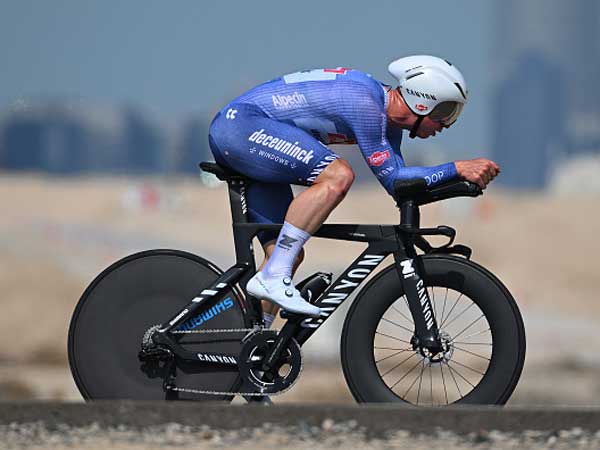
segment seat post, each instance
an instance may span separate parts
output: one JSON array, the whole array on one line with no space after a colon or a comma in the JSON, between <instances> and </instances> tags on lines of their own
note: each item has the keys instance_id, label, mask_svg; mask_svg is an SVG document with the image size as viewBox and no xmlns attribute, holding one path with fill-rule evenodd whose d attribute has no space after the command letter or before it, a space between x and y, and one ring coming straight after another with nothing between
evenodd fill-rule
<instances>
[{"instance_id":1,"label":"seat post","mask_svg":"<svg viewBox=\"0 0 600 450\"><path fill-rule=\"evenodd\" d=\"M252 275L255 271L255 263L252 242L255 230L242 226L248 224L247 187L251 181L247 177L228 168L212 162L201 162L200 166L202 170L214 174L220 180L227 182L232 218L233 234L236 257L238 264L243 264L249 268ZM244 281L243 277L240 282Z\"/></svg>"},{"instance_id":2,"label":"seat post","mask_svg":"<svg viewBox=\"0 0 600 450\"><path fill-rule=\"evenodd\" d=\"M198 165L203 171L214 174L219 180L227 182L228 186L229 195L233 224L240 223L247 223L247 208L246 193L248 180L245 176L230 169L213 162L203 162Z\"/></svg>"},{"instance_id":3,"label":"seat post","mask_svg":"<svg viewBox=\"0 0 600 450\"><path fill-rule=\"evenodd\" d=\"M248 223L247 212L247 203L246 199L247 185L246 180L241 177L234 177L227 180L231 210L233 224L240 223Z\"/></svg>"},{"instance_id":4,"label":"seat post","mask_svg":"<svg viewBox=\"0 0 600 450\"><path fill-rule=\"evenodd\" d=\"M244 177L236 177L238 176L227 179L232 218L233 234L234 245L237 263L245 265L250 269L248 273L243 276L239 283L245 284L256 271L254 253L252 242L252 232L246 228L237 226L248 223L248 213L246 196L247 192L248 180Z\"/></svg>"}]
</instances>

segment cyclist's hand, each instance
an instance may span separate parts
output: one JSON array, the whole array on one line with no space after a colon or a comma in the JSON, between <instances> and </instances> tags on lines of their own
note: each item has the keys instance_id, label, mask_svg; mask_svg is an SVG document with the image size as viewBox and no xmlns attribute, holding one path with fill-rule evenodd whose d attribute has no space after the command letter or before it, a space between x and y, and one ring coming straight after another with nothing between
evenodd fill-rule
<instances>
[{"instance_id":1,"label":"cyclist's hand","mask_svg":"<svg viewBox=\"0 0 600 450\"><path fill-rule=\"evenodd\" d=\"M478 158L470 160L455 161L455 165L457 170L458 175L462 178L477 184L484 190L489 183L489 182L497 176L500 171L500 167L493 161L483 158Z\"/></svg>"}]
</instances>

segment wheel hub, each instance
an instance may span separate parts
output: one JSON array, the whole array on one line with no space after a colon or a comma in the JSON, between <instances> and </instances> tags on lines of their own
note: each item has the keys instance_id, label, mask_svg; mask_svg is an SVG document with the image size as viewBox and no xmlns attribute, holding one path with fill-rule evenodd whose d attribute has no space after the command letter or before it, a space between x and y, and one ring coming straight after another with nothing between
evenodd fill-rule
<instances>
[{"instance_id":1,"label":"wheel hub","mask_svg":"<svg viewBox=\"0 0 600 450\"><path fill-rule=\"evenodd\" d=\"M454 350L451 336L446 331L439 331L439 347L434 348L427 346L419 345L417 336L413 336L413 347L419 355L420 354L425 359L428 364L439 364L446 363L451 360Z\"/></svg>"},{"instance_id":2,"label":"wheel hub","mask_svg":"<svg viewBox=\"0 0 600 450\"><path fill-rule=\"evenodd\" d=\"M147 330L142 337L141 348L138 354L138 359L143 362L149 362L156 361L154 362L171 360L174 356L172 351L164 346L155 344L152 338L155 333L160 329L161 325L154 325Z\"/></svg>"}]
</instances>

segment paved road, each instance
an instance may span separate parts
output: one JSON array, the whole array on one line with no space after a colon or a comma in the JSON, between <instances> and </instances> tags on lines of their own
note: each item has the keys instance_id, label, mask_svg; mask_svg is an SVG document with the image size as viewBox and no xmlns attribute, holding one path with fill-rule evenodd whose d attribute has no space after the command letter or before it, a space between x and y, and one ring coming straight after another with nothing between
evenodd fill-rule
<instances>
[{"instance_id":1,"label":"paved road","mask_svg":"<svg viewBox=\"0 0 600 450\"><path fill-rule=\"evenodd\" d=\"M496 450L564 450L600 448L600 409L484 408L426 409L386 406L311 406L305 405L257 406L186 403L143 403L106 401L89 404L63 403L0 403L0 448L10 449L44 450L58 448L133 450L164 450L176 447L182 450L208 450L216 447L226 450L332 450L342 448L359 448L363 450L430 450L435 447L450 450L480 450L487 447Z\"/></svg>"},{"instance_id":2,"label":"paved road","mask_svg":"<svg viewBox=\"0 0 600 450\"><path fill-rule=\"evenodd\" d=\"M193 427L204 426L219 430L230 430L259 427L266 423L283 427L291 426L320 427L328 421L335 423L351 423L353 427L378 435L391 431L406 430L412 433L425 433L436 428L448 430L458 434L465 434L480 430L495 430L515 433L526 430L552 431L577 428L591 432L600 431L600 408L509 408L481 407L439 408L414 408L385 405L314 406L310 405L291 405L273 406L206 404L181 402L173 403L159 402L99 401L91 403L62 403L56 402L34 403L0 403L0 425L40 422L50 429L62 426L83 427L93 424L105 428L127 427L136 429L174 423Z\"/></svg>"}]
</instances>

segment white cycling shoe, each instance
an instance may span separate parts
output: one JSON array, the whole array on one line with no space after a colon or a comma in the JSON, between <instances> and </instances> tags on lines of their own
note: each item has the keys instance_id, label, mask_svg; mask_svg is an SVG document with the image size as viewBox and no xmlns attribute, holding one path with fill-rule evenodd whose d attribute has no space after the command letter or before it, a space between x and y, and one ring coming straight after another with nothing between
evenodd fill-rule
<instances>
[{"instance_id":1,"label":"white cycling shoe","mask_svg":"<svg viewBox=\"0 0 600 450\"><path fill-rule=\"evenodd\" d=\"M300 293L293 285L290 277L276 277L268 278L262 276L262 272L258 272L255 276L251 278L247 284L246 289L248 293L259 299L265 299L278 305L283 309L289 312L316 317L320 317L321 309L304 300Z\"/></svg>"}]
</instances>

